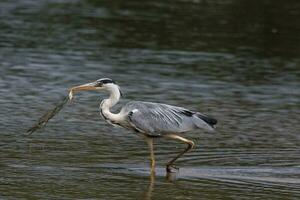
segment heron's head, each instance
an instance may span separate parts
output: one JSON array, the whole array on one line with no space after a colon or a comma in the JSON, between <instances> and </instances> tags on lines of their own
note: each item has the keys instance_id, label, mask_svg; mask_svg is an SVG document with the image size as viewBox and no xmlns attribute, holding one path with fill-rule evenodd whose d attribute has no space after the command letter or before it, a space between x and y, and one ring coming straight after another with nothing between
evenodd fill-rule
<instances>
[{"instance_id":1,"label":"heron's head","mask_svg":"<svg viewBox=\"0 0 300 200\"><path fill-rule=\"evenodd\" d=\"M121 93L119 87L112 79L106 78L102 78L93 82L77 86L71 88L70 91L70 99L72 99L72 96L74 92L82 91L93 90L103 90L112 92L117 91L119 91L121 95Z\"/></svg>"}]
</instances>

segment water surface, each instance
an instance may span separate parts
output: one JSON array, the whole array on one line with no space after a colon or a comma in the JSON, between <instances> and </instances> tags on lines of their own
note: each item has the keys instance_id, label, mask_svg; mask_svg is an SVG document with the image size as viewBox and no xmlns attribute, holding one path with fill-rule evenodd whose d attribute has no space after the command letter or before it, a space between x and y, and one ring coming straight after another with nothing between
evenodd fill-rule
<instances>
[{"instance_id":1,"label":"water surface","mask_svg":"<svg viewBox=\"0 0 300 200\"><path fill-rule=\"evenodd\" d=\"M300 91L300 39L299 35L300 3L296 0L285 3L281 1L221 1L217 0L195 1L145 1L43 0L39 1L25 0L12 1L4 0L0 2L0 126L0 199L77 199L81 198L106 199L300 199L300 189ZM188 133L184 136L195 141L197 148L178 161L179 172L171 182L167 180L164 168L165 163L183 148L183 144L162 139L155 142L157 165L156 178L151 177L149 173L148 149L145 142L130 132L107 125L100 117L98 108L100 101L107 95L91 92L78 94L74 103L69 105L42 130L29 137L24 134L26 129L66 94L69 87L102 78L109 77L117 81L125 95L120 105L129 100L139 100L159 102L182 106L214 116L219 122L217 130L214 134L200 130Z\"/></svg>"}]
</instances>

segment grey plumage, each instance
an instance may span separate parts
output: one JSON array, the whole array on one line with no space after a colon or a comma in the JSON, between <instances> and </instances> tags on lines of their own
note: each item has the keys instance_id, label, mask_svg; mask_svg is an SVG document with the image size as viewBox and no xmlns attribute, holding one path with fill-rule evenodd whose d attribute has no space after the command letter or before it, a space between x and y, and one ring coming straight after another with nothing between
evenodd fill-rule
<instances>
[{"instance_id":1,"label":"grey plumage","mask_svg":"<svg viewBox=\"0 0 300 200\"><path fill-rule=\"evenodd\" d=\"M135 130L151 136L161 136L165 134L172 133L180 133L185 132L196 129L201 128L212 131L217 122L215 119L206 116L198 112L191 111L181 107L173 106L165 104L146 102L137 101L133 101L126 104L122 109L121 113L127 113L128 122Z\"/></svg>"}]
</instances>

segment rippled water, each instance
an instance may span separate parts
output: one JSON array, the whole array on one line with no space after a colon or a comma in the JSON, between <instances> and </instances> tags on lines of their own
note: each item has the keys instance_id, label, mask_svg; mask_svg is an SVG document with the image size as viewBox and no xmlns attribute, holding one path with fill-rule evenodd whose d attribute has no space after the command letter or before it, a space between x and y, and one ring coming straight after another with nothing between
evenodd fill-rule
<instances>
[{"instance_id":1,"label":"rippled water","mask_svg":"<svg viewBox=\"0 0 300 200\"><path fill-rule=\"evenodd\" d=\"M43 0L39 1L27 0L1 0L0 5L0 126L0 199L70 199L87 198L112 199L300 199L300 89L300 33L299 29L300 3L296 0L285 3L278 1L230 1L208 0L145 1ZM196 141L197 148L178 161L179 173L170 181L164 172L164 164L185 146L176 142L162 139L155 142L157 165L157 177L149 177L148 150L146 143L128 131L111 127L100 119L98 108L100 101L106 95L93 92L79 93L74 103L69 105L42 130L28 137L24 131L66 94L69 87L104 77L110 77L118 82L125 96L120 105L127 100L141 100L159 102L182 106L214 116L219 122L217 131L212 134L200 130L187 133L186 137Z\"/></svg>"}]
</instances>

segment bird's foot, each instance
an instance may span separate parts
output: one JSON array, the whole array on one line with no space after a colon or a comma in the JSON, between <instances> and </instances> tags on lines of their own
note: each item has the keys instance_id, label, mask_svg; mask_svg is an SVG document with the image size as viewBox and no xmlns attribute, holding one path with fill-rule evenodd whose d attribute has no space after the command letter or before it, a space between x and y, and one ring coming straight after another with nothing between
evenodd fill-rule
<instances>
[{"instance_id":1,"label":"bird's foot","mask_svg":"<svg viewBox=\"0 0 300 200\"><path fill-rule=\"evenodd\" d=\"M167 163L166 168L167 173L177 173L175 172L179 171L179 168L174 165L170 164L168 164Z\"/></svg>"}]
</instances>

